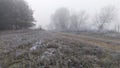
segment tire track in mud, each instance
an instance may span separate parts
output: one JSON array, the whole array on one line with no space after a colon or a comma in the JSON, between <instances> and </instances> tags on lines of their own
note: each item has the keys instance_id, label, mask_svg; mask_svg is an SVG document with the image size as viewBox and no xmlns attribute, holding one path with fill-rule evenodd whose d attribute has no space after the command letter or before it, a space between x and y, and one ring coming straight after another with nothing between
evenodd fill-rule
<instances>
[{"instance_id":1,"label":"tire track in mud","mask_svg":"<svg viewBox=\"0 0 120 68\"><path fill-rule=\"evenodd\" d=\"M67 38L76 40L80 40L79 41L84 43L93 45L102 47L108 49L114 50L115 51L119 51L120 53L120 40L117 40L113 39L115 40L110 39L98 38L88 36L82 35L76 35L64 33L61 33L61 35L63 38Z\"/></svg>"}]
</instances>

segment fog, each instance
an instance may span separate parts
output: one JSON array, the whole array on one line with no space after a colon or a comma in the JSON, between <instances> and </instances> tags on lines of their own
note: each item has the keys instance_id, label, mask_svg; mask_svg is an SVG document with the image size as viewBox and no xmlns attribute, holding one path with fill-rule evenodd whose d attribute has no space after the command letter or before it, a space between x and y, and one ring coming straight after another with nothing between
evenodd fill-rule
<instances>
[{"instance_id":1,"label":"fog","mask_svg":"<svg viewBox=\"0 0 120 68\"><path fill-rule=\"evenodd\" d=\"M70 12L79 12L81 10L86 10L88 14L89 13L91 15L93 15L98 12L101 8L108 5L112 5L116 7L118 9L119 9L120 3L120 1L118 0L26 0L30 6L34 11L34 16L36 21L35 24L37 24L38 27L40 25L44 28L48 27L47 26L50 22L50 18L51 16L56 10L57 9L61 7L65 7L69 9L70 10L72 11Z\"/></svg>"},{"instance_id":2,"label":"fog","mask_svg":"<svg viewBox=\"0 0 120 68\"><path fill-rule=\"evenodd\" d=\"M0 0L0 68L120 68L120 0Z\"/></svg>"}]
</instances>

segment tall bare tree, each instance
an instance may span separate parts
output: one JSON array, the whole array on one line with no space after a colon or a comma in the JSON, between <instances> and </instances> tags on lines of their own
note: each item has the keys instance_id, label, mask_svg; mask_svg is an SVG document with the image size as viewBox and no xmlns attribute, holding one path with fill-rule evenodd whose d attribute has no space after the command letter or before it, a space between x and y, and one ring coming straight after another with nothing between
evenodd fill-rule
<instances>
[{"instance_id":1,"label":"tall bare tree","mask_svg":"<svg viewBox=\"0 0 120 68\"><path fill-rule=\"evenodd\" d=\"M81 13L80 11L78 15L79 15L78 19L79 17L78 22L79 20L78 26L79 24L79 30L84 29L81 27L85 27L86 23L87 24L89 16L88 15L86 11L81 11Z\"/></svg>"},{"instance_id":2,"label":"tall bare tree","mask_svg":"<svg viewBox=\"0 0 120 68\"><path fill-rule=\"evenodd\" d=\"M78 15L74 14L73 15L72 14L70 18L69 29L71 31L77 31L79 29L78 22L79 24L78 19Z\"/></svg>"},{"instance_id":3,"label":"tall bare tree","mask_svg":"<svg viewBox=\"0 0 120 68\"><path fill-rule=\"evenodd\" d=\"M76 14L72 14L70 18L70 29L74 31L78 31L83 29L81 27L85 25L87 23L88 17L88 13L87 15L86 11L80 11L80 12Z\"/></svg>"},{"instance_id":4,"label":"tall bare tree","mask_svg":"<svg viewBox=\"0 0 120 68\"><path fill-rule=\"evenodd\" d=\"M110 24L110 23L114 22L116 15L116 10L114 6L107 6L103 8L102 8L100 12L98 12L100 13L96 15L95 23L97 23L98 27L99 30L102 31L104 30L106 24Z\"/></svg>"}]
</instances>

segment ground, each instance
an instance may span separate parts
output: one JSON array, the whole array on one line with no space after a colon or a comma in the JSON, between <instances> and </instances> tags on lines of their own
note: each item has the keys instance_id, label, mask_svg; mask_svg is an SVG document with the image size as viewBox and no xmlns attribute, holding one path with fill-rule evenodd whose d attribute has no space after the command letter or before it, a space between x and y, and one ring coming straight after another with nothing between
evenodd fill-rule
<instances>
[{"instance_id":1,"label":"ground","mask_svg":"<svg viewBox=\"0 0 120 68\"><path fill-rule=\"evenodd\" d=\"M58 32L39 30L20 30L16 31L0 31L0 68L120 68L120 36L119 34L111 34L113 35L108 34L104 34L86 33L82 32L78 34L70 33Z\"/></svg>"}]
</instances>

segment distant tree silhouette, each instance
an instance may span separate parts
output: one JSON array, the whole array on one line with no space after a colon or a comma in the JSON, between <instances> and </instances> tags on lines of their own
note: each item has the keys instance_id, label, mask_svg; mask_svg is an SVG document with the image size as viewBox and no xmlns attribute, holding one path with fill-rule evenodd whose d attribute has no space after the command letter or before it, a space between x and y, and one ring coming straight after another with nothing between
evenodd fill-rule
<instances>
[{"instance_id":1,"label":"distant tree silhouette","mask_svg":"<svg viewBox=\"0 0 120 68\"><path fill-rule=\"evenodd\" d=\"M114 22L116 17L116 8L113 6L105 6L107 7L103 7L100 12L100 13L96 15L95 22L96 23L98 24L98 28L100 31L104 30L106 24L108 24Z\"/></svg>"},{"instance_id":2,"label":"distant tree silhouette","mask_svg":"<svg viewBox=\"0 0 120 68\"><path fill-rule=\"evenodd\" d=\"M85 25L87 23L88 19L88 13L87 15L86 11L80 11L79 13L75 13L70 16L70 24L69 29L73 31L78 31L82 29L81 27Z\"/></svg>"},{"instance_id":3,"label":"distant tree silhouette","mask_svg":"<svg viewBox=\"0 0 120 68\"><path fill-rule=\"evenodd\" d=\"M32 10L30 8L27 3L23 0L0 0L0 30L16 29L25 29L30 27L34 25L32 22L34 21L33 14Z\"/></svg>"},{"instance_id":4,"label":"distant tree silhouette","mask_svg":"<svg viewBox=\"0 0 120 68\"><path fill-rule=\"evenodd\" d=\"M55 13L54 14L53 16L52 14L52 23L51 23L56 30L61 31L66 31L68 28L69 20L70 14L68 9L66 8L61 8L57 9Z\"/></svg>"}]
</instances>

